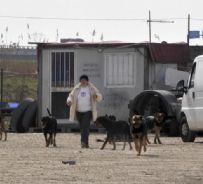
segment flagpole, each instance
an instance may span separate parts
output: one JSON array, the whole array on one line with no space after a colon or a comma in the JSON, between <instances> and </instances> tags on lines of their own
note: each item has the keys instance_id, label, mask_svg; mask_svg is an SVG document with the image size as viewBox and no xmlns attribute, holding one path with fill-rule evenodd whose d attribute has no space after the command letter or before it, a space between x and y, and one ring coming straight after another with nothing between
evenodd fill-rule
<instances>
[{"instance_id":1,"label":"flagpole","mask_svg":"<svg viewBox=\"0 0 203 184\"><path fill-rule=\"evenodd\" d=\"M189 46L190 38L190 14L188 14L188 30L187 39L187 43Z\"/></svg>"}]
</instances>

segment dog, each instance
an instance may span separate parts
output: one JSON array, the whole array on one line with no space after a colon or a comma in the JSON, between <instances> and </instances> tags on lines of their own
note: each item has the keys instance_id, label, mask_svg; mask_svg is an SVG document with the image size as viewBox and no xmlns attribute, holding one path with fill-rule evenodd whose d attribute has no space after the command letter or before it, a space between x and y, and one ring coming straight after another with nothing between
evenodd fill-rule
<instances>
[{"instance_id":1,"label":"dog","mask_svg":"<svg viewBox=\"0 0 203 184\"><path fill-rule=\"evenodd\" d=\"M154 144L157 144L158 141L159 144L163 144L162 143L160 139L160 133L161 129L163 126L165 119L165 113L161 112L156 112L154 116L149 116L145 118L145 120L147 127L148 131L153 130L154 130L155 134L154 140ZM150 144L150 142L147 135L147 143Z\"/></svg>"},{"instance_id":2,"label":"dog","mask_svg":"<svg viewBox=\"0 0 203 184\"><path fill-rule=\"evenodd\" d=\"M42 122L42 129L44 134L46 145L46 147L49 147L50 144L53 144L54 147L56 147L56 141L57 125L57 120L54 118L50 116L44 116L44 118L43 116L41 120ZM48 136L49 134L49 138Z\"/></svg>"},{"instance_id":3,"label":"dog","mask_svg":"<svg viewBox=\"0 0 203 184\"><path fill-rule=\"evenodd\" d=\"M7 139L7 132L5 127L5 123L3 119L2 115L0 115L0 140L2 140L3 136L4 133L4 141L8 140Z\"/></svg>"},{"instance_id":4,"label":"dog","mask_svg":"<svg viewBox=\"0 0 203 184\"><path fill-rule=\"evenodd\" d=\"M113 150L116 150L116 145L115 141L117 136L119 135L123 137L124 139L123 150L125 150L126 142L127 141L129 145L130 149L132 149L132 146L130 140L130 128L129 124L125 121L119 120L121 121L115 121L110 119L109 117L105 116L101 116L97 118L95 122L96 125L101 125L105 128L107 132L107 136L101 148L100 148L101 150L104 149L107 143L108 142L113 144Z\"/></svg>"},{"instance_id":5,"label":"dog","mask_svg":"<svg viewBox=\"0 0 203 184\"><path fill-rule=\"evenodd\" d=\"M142 147L143 147L145 153L148 150L146 149L147 143L147 127L142 116L137 114L134 114L132 117L131 123L132 125L131 130L132 138L134 142L135 146L135 150L136 150L138 154L136 155L140 156L141 155Z\"/></svg>"}]
</instances>

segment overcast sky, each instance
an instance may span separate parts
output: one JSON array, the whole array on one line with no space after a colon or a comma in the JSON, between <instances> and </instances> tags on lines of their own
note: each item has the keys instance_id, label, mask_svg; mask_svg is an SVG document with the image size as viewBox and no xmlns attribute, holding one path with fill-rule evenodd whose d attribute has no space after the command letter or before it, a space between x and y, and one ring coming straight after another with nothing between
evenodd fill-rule
<instances>
[{"instance_id":1,"label":"overcast sky","mask_svg":"<svg viewBox=\"0 0 203 184\"><path fill-rule=\"evenodd\" d=\"M71 38L78 37L82 38L86 41L100 41L102 33L104 41L117 41L138 42L149 41L149 32L147 20L149 15L149 9L151 12L151 18L166 21L174 21L174 23L160 23L152 22L152 42L159 42L165 41L170 42L186 42L187 28L187 18L189 13L191 17L191 30L203 31L203 0L121 0L0 0L0 25L1 43L21 42L19 44L25 44L29 41L44 41L54 42L62 38ZM203 38L191 40L190 44L203 44ZM32 19L34 17L47 18L49 19ZM96 33L94 37L91 35L94 29ZM79 36L75 36L78 31ZM22 17L33 17L30 18L24 18Z\"/></svg>"}]
</instances>

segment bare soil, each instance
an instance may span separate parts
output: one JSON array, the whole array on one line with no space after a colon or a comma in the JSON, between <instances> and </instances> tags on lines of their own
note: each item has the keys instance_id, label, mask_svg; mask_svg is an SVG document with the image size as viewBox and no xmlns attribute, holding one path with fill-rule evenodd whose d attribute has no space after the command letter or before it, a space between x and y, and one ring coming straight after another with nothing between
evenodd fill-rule
<instances>
[{"instance_id":1,"label":"bare soil","mask_svg":"<svg viewBox=\"0 0 203 184\"><path fill-rule=\"evenodd\" d=\"M117 142L117 150L112 151L112 145L108 144L104 150L100 150L102 142L96 142L96 139L102 139L106 136L103 134L90 134L90 149L80 149L80 135L71 133L61 133L57 134L57 148L52 147L46 148L43 134L39 133L18 134L12 133L8 133L8 142L0 141L0 184L50 184L54 183L61 184L85 184L89 183L104 184L134 184L166 184L170 183L179 184L203 184L203 138L197 138L195 143L183 143L180 138L162 137L163 145L158 145L152 144L147 147L148 151L140 156L136 155L135 149L131 150L126 145L126 150L122 151L122 142ZM62 163L62 161L76 161L71 165ZM153 135L150 135L150 140L152 140Z\"/></svg>"}]
</instances>

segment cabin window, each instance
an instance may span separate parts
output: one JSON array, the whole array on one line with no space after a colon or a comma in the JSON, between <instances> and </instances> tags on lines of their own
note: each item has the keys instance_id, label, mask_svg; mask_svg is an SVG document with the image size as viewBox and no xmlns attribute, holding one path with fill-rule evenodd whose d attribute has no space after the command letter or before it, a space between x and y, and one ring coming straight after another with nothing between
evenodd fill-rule
<instances>
[{"instance_id":1,"label":"cabin window","mask_svg":"<svg viewBox=\"0 0 203 184\"><path fill-rule=\"evenodd\" d=\"M74 52L52 52L51 56L52 68L52 87L73 87L74 85Z\"/></svg>"},{"instance_id":2,"label":"cabin window","mask_svg":"<svg viewBox=\"0 0 203 184\"><path fill-rule=\"evenodd\" d=\"M135 73L134 69L135 65L135 57L133 53L107 53L109 54L105 54L105 86L108 87L134 87L135 85Z\"/></svg>"}]
</instances>

